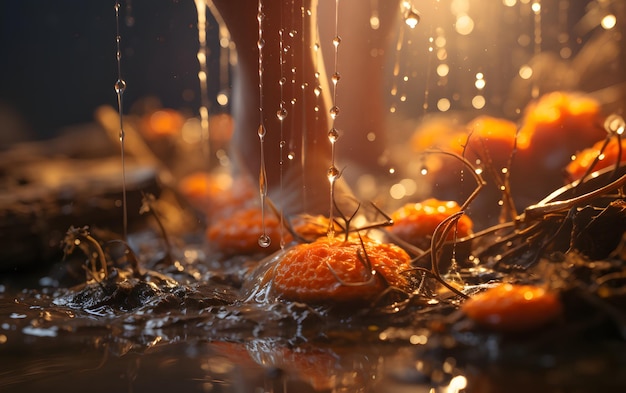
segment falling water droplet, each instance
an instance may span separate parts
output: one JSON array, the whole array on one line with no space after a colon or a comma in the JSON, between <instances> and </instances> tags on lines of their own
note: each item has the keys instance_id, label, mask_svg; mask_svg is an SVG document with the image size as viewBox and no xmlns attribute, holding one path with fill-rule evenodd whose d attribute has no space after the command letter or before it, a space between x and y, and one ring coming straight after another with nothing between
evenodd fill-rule
<instances>
[{"instance_id":1,"label":"falling water droplet","mask_svg":"<svg viewBox=\"0 0 626 393\"><path fill-rule=\"evenodd\" d=\"M269 247L271 244L271 239L267 234L263 234L259 237L258 242L259 246L265 248Z\"/></svg>"},{"instance_id":2,"label":"falling water droplet","mask_svg":"<svg viewBox=\"0 0 626 393\"><path fill-rule=\"evenodd\" d=\"M330 142L334 144L338 139L339 137L339 133L337 129L333 127L328 133L328 138Z\"/></svg>"},{"instance_id":3,"label":"falling water droplet","mask_svg":"<svg viewBox=\"0 0 626 393\"><path fill-rule=\"evenodd\" d=\"M115 83L114 87L117 94L123 94L126 88L126 82L122 79L118 79Z\"/></svg>"},{"instance_id":4,"label":"falling water droplet","mask_svg":"<svg viewBox=\"0 0 626 393\"><path fill-rule=\"evenodd\" d=\"M286 109L285 108L281 106L281 107L277 112L276 114L278 119L281 121L282 121L286 118L288 113Z\"/></svg>"},{"instance_id":5,"label":"falling water droplet","mask_svg":"<svg viewBox=\"0 0 626 393\"><path fill-rule=\"evenodd\" d=\"M335 120L338 116L340 111L339 108L340 107L334 106L330 109L330 115L333 120Z\"/></svg>"},{"instance_id":6,"label":"falling water droplet","mask_svg":"<svg viewBox=\"0 0 626 393\"><path fill-rule=\"evenodd\" d=\"M416 27L420 22L421 20L421 16L418 11L414 9L409 9L406 13L404 17L405 21L406 24L412 29Z\"/></svg>"},{"instance_id":7,"label":"falling water droplet","mask_svg":"<svg viewBox=\"0 0 626 393\"><path fill-rule=\"evenodd\" d=\"M335 47L336 48L340 45L341 41L340 35L339 37L338 35L333 38L333 44Z\"/></svg>"},{"instance_id":8,"label":"falling water droplet","mask_svg":"<svg viewBox=\"0 0 626 393\"><path fill-rule=\"evenodd\" d=\"M262 142L266 134L266 129L264 125L262 124L261 124L258 129L257 132L258 135L261 140Z\"/></svg>"},{"instance_id":9,"label":"falling water droplet","mask_svg":"<svg viewBox=\"0 0 626 393\"><path fill-rule=\"evenodd\" d=\"M341 76L339 72L334 72L332 76L332 80L333 84L337 84L338 82L341 78Z\"/></svg>"},{"instance_id":10,"label":"falling water droplet","mask_svg":"<svg viewBox=\"0 0 626 393\"><path fill-rule=\"evenodd\" d=\"M338 169L334 166L332 166L328 168L327 173L328 180L332 183L334 183L338 177L340 173Z\"/></svg>"}]
</instances>

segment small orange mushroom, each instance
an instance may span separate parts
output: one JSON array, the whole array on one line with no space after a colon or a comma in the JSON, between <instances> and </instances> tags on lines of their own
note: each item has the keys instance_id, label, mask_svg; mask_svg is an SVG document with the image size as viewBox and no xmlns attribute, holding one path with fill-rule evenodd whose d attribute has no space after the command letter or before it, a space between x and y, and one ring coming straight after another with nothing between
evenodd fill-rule
<instances>
[{"instance_id":1,"label":"small orange mushroom","mask_svg":"<svg viewBox=\"0 0 626 393\"><path fill-rule=\"evenodd\" d=\"M493 287L469 299L462 306L462 310L468 317L479 325L503 332L519 332L535 329L555 320L563 313L562 305L557 294L536 286L528 285L515 285L507 283Z\"/></svg>"}]
</instances>

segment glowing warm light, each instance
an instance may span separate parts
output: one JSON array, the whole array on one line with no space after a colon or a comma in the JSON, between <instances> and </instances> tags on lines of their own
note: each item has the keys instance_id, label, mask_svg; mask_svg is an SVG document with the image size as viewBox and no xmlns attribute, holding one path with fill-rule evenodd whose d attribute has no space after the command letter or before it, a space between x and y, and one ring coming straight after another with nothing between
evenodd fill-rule
<instances>
[{"instance_id":1,"label":"glowing warm light","mask_svg":"<svg viewBox=\"0 0 626 393\"><path fill-rule=\"evenodd\" d=\"M485 96L478 95L472 98L472 106L476 109L481 109L486 105L486 101L484 97Z\"/></svg>"},{"instance_id":2,"label":"glowing warm light","mask_svg":"<svg viewBox=\"0 0 626 393\"><path fill-rule=\"evenodd\" d=\"M406 190L402 184L396 183L390 187L389 192L390 196L394 199L398 200L404 198L406 194Z\"/></svg>"},{"instance_id":3,"label":"glowing warm light","mask_svg":"<svg viewBox=\"0 0 626 393\"><path fill-rule=\"evenodd\" d=\"M404 187L406 195L409 196L414 194L417 190L417 184L414 179L406 178L401 180L399 183L400 184Z\"/></svg>"},{"instance_id":4,"label":"glowing warm light","mask_svg":"<svg viewBox=\"0 0 626 393\"><path fill-rule=\"evenodd\" d=\"M450 383L446 389L447 393L457 393L463 390L467 387L467 381L466 377L461 375L457 375L450 380Z\"/></svg>"},{"instance_id":5,"label":"glowing warm light","mask_svg":"<svg viewBox=\"0 0 626 393\"><path fill-rule=\"evenodd\" d=\"M228 105L229 101L228 95L224 93L219 93L216 98L216 100L220 106L224 106Z\"/></svg>"},{"instance_id":6,"label":"glowing warm light","mask_svg":"<svg viewBox=\"0 0 626 393\"><path fill-rule=\"evenodd\" d=\"M474 21L467 15L462 15L456 19L455 28L458 33L462 35L468 35L473 31L474 25Z\"/></svg>"},{"instance_id":7,"label":"glowing warm light","mask_svg":"<svg viewBox=\"0 0 626 393\"><path fill-rule=\"evenodd\" d=\"M206 72L202 71L199 71L201 72L198 72L198 77L201 83L206 83L207 77L207 76Z\"/></svg>"},{"instance_id":8,"label":"glowing warm light","mask_svg":"<svg viewBox=\"0 0 626 393\"><path fill-rule=\"evenodd\" d=\"M612 14L607 14L609 15L604 16L602 20L601 21L601 25L605 30L609 30L616 26L616 16Z\"/></svg>"},{"instance_id":9,"label":"glowing warm light","mask_svg":"<svg viewBox=\"0 0 626 393\"><path fill-rule=\"evenodd\" d=\"M475 82L475 87L480 90L481 90L485 87L486 83L484 79L477 79Z\"/></svg>"},{"instance_id":10,"label":"glowing warm light","mask_svg":"<svg viewBox=\"0 0 626 393\"><path fill-rule=\"evenodd\" d=\"M440 36L435 39L435 45L439 48L441 48L445 46L447 42L445 37L441 36Z\"/></svg>"},{"instance_id":11,"label":"glowing warm light","mask_svg":"<svg viewBox=\"0 0 626 393\"><path fill-rule=\"evenodd\" d=\"M437 108L442 112L448 111L450 109L451 105L450 100L446 98L442 98L438 100L437 104Z\"/></svg>"},{"instance_id":12,"label":"glowing warm light","mask_svg":"<svg viewBox=\"0 0 626 393\"><path fill-rule=\"evenodd\" d=\"M515 6L517 2L516 0L503 0L503 4L506 6L511 7Z\"/></svg>"},{"instance_id":13,"label":"glowing warm light","mask_svg":"<svg viewBox=\"0 0 626 393\"><path fill-rule=\"evenodd\" d=\"M527 65L523 65L521 68L520 66L519 75L521 78L526 80L531 78L533 74L533 71L531 67Z\"/></svg>"},{"instance_id":14,"label":"glowing warm light","mask_svg":"<svg viewBox=\"0 0 626 393\"><path fill-rule=\"evenodd\" d=\"M186 120L181 130L181 137L186 143L191 144L199 143L201 139L201 131L200 120L195 118L190 119Z\"/></svg>"},{"instance_id":15,"label":"glowing warm light","mask_svg":"<svg viewBox=\"0 0 626 393\"><path fill-rule=\"evenodd\" d=\"M540 13L541 11L541 4L538 2L534 2L531 6L532 11L536 14Z\"/></svg>"},{"instance_id":16,"label":"glowing warm light","mask_svg":"<svg viewBox=\"0 0 626 393\"><path fill-rule=\"evenodd\" d=\"M370 17L370 27L374 30L375 30L379 29L380 25L380 20L378 16L376 15L374 15Z\"/></svg>"},{"instance_id":17,"label":"glowing warm light","mask_svg":"<svg viewBox=\"0 0 626 393\"><path fill-rule=\"evenodd\" d=\"M446 64L439 64L437 67L436 71L438 76L443 77L448 75L449 71L449 66Z\"/></svg>"}]
</instances>

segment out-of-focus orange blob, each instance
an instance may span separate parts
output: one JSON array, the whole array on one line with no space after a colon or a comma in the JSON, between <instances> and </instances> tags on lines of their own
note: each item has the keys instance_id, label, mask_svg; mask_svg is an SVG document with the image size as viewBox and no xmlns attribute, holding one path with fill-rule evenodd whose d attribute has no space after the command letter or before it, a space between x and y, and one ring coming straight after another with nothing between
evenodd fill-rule
<instances>
[{"instance_id":1,"label":"out-of-focus orange blob","mask_svg":"<svg viewBox=\"0 0 626 393\"><path fill-rule=\"evenodd\" d=\"M141 129L147 138L156 138L173 135L179 133L184 123L184 118L177 110L163 108L152 112L143 116Z\"/></svg>"},{"instance_id":2,"label":"out-of-focus orange blob","mask_svg":"<svg viewBox=\"0 0 626 393\"><path fill-rule=\"evenodd\" d=\"M435 198L431 198L418 203L410 203L405 205L392 213L391 217L394 223L390 228L389 231L403 240L420 247L428 247L433 233L437 226L444 220L453 214L460 211L460 206L454 201L441 201ZM462 238L472 233L473 222L468 216L464 215L458 220L456 230L456 238ZM448 233L447 240L453 240L455 235L455 231L453 230Z\"/></svg>"},{"instance_id":3,"label":"out-of-focus orange blob","mask_svg":"<svg viewBox=\"0 0 626 393\"><path fill-rule=\"evenodd\" d=\"M542 288L529 285L522 285L502 284L472 297L462 305L463 312L478 324L496 330L506 332L520 332L538 328L556 319L563 314L562 305L557 295Z\"/></svg>"},{"instance_id":4,"label":"out-of-focus orange blob","mask_svg":"<svg viewBox=\"0 0 626 393\"><path fill-rule=\"evenodd\" d=\"M225 255L247 255L259 253L267 254L275 251L280 248L280 239L281 235L280 222L273 214L265 214L265 234L270 237L271 243L268 248L259 246L259 237L263 234L262 217L261 209L257 207L251 207L238 210L227 216L214 222L206 231L207 238L211 246ZM285 231L284 236L288 235ZM284 241L290 241L290 239Z\"/></svg>"},{"instance_id":5,"label":"out-of-focus orange blob","mask_svg":"<svg viewBox=\"0 0 626 393\"><path fill-rule=\"evenodd\" d=\"M234 126L234 121L231 115L223 113L210 116L209 121L209 131L210 140L215 143L218 143L219 145L224 144L230 141L232 137Z\"/></svg>"},{"instance_id":6,"label":"out-of-focus orange blob","mask_svg":"<svg viewBox=\"0 0 626 393\"><path fill-rule=\"evenodd\" d=\"M582 151L576 155L576 158L567 165L566 170L569 176L570 180L575 180L580 179L598 156L600 156L600 158L592 170L597 171L613 165L617 162L619 154L619 145L615 139L611 139L604 150L602 152L603 141L596 142L593 146ZM626 161L626 141L621 139L621 157L619 157L620 162Z\"/></svg>"},{"instance_id":7,"label":"out-of-focus orange blob","mask_svg":"<svg viewBox=\"0 0 626 393\"><path fill-rule=\"evenodd\" d=\"M211 219L227 215L238 209L251 206L256 199L252 186L248 180L240 177L234 178L230 175L225 173L213 174L202 172L198 172L185 176L179 183L179 190L190 202L194 207L203 212Z\"/></svg>"},{"instance_id":8,"label":"out-of-focus orange blob","mask_svg":"<svg viewBox=\"0 0 626 393\"><path fill-rule=\"evenodd\" d=\"M362 303L371 301L381 294L389 285L402 289L408 289L408 280L401 272L410 269L410 258L406 252L393 244L380 243L363 236L364 248L358 238L353 236L344 241L343 235L335 238L322 237L310 244L299 244L288 250L276 264L273 271L273 289L278 296L284 299L316 304L331 303ZM372 266L367 266L363 259L367 259Z\"/></svg>"},{"instance_id":9,"label":"out-of-focus orange blob","mask_svg":"<svg viewBox=\"0 0 626 393\"><path fill-rule=\"evenodd\" d=\"M574 151L590 145L602 137L606 133L602 127L600 106L598 102L592 98L581 93L563 92L558 91L543 95L540 99L529 104L525 111L518 139L518 147L523 150L528 149L538 150L546 154L556 147L562 147L570 149L574 146Z\"/></svg>"},{"instance_id":10,"label":"out-of-focus orange blob","mask_svg":"<svg viewBox=\"0 0 626 393\"><path fill-rule=\"evenodd\" d=\"M496 168L505 167L515 145L515 140L517 132L517 128L516 124L509 120L488 116L481 116L474 119L467 124L468 135L465 149L466 157L471 160L478 158L484 161L489 159ZM457 153L463 153L460 148Z\"/></svg>"}]
</instances>

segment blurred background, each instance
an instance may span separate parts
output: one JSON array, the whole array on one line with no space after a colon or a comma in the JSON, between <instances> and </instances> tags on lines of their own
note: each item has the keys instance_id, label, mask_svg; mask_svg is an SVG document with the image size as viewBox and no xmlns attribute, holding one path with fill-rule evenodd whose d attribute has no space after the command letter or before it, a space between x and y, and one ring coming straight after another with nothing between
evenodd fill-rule
<instances>
[{"instance_id":1,"label":"blurred background","mask_svg":"<svg viewBox=\"0 0 626 393\"><path fill-rule=\"evenodd\" d=\"M56 135L64 126L94 121L94 109L103 104L117 106L114 83L117 79L114 1L82 1L61 0L53 2L41 1L3 1L0 16L0 46L2 54L0 70L0 147L6 148L10 143L21 140L46 138ZM197 17L194 2L173 0L145 1L122 1L120 28L122 40L122 77L128 82L124 98L126 112L142 97L157 96L164 107L197 109L200 105L197 54L198 46ZM209 48L217 48L217 25L209 19L207 33ZM209 73L215 75L218 69L219 56L208 56ZM209 97L215 97L219 84L209 85Z\"/></svg>"}]
</instances>

